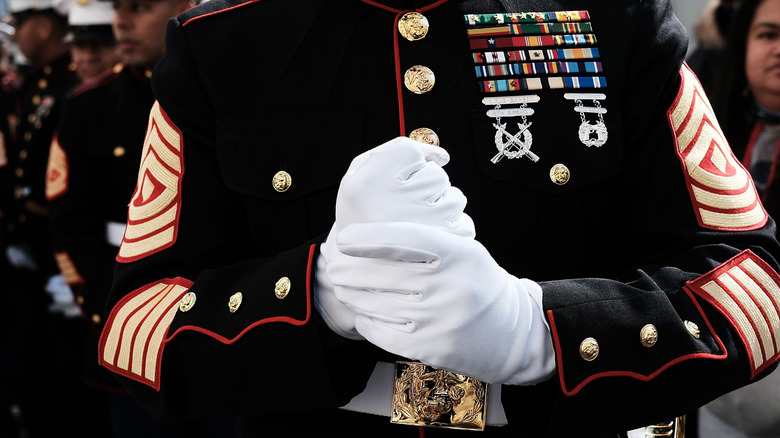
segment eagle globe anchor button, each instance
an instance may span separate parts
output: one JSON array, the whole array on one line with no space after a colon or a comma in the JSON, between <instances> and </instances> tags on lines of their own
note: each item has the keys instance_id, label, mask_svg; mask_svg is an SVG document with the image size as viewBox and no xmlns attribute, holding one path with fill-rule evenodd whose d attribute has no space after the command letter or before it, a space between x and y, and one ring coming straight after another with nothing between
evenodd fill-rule
<instances>
[{"instance_id":1,"label":"eagle globe anchor button","mask_svg":"<svg viewBox=\"0 0 780 438\"><path fill-rule=\"evenodd\" d=\"M396 362L391 419L391 423L419 426L472 430L484 430L486 418L486 400L487 384L468 376L434 368L418 362Z\"/></svg>"}]
</instances>

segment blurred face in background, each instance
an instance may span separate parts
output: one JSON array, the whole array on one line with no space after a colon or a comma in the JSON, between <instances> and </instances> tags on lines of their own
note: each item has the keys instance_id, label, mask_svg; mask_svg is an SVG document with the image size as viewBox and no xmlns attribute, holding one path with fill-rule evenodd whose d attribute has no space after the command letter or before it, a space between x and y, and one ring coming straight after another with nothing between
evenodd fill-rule
<instances>
[{"instance_id":1,"label":"blurred face in background","mask_svg":"<svg viewBox=\"0 0 780 438\"><path fill-rule=\"evenodd\" d=\"M749 86L757 103L768 110L780 111L780 0L765 0L758 5L747 35L745 67L745 71Z\"/></svg>"},{"instance_id":2,"label":"blurred face in background","mask_svg":"<svg viewBox=\"0 0 780 438\"><path fill-rule=\"evenodd\" d=\"M112 25L120 56L124 62L132 66L141 67L151 67L160 60L164 52L165 42L165 34L168 20L191 8L194 3L184 0L113 0L113 6L116 14Z\"/></svg>"},{"instance_id":3,"label":"blurred face in background","mask_svg":"<svg viewBox=\"0 0 780 438\"><path fill-rule=\"evenodd\" d=\"M31 15L14 24L15 30L13 37L18 46L19 50L27 59L36 65L40 60L47 40L52 30L47 18L37 15Z\"/></svg>"},{"instance_id":4,"label":"blurred face in background","mask_svg":"<svg viewBox=\"0 0 780 438\"><path fill-rule=\"evenodd\" d=\"M71 46L71 52L72 62L75 67L76 74L83 81L91 80L97 78L113 68L113 66L120 62L120 58L115 45L84 41L76 41Z\"/></svg>"}]
</instances>

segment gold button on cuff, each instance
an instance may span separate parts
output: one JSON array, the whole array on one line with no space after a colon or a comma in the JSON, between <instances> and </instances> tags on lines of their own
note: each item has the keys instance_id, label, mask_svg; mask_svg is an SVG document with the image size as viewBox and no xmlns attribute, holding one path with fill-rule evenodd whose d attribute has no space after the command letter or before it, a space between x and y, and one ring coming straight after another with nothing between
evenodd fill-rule
<instances>
[{"instance_id":1,"label":"gold button on cuff","mask_svg":"<svg viewBox=\"0 0 780 438\"><path fill-rule=\"evenodd\" d=\"M287 297L290 291L291 287L291 283L288 277L282 277L276 282L275 287L275 294L278 299L283 299Z\"/></svg>"},{"instance_id":2,"label":"gold button on cuff","mask_svg":"<svg viewBox=\"0 0 780 438\"><path fill-rule=\"evenodd\" d=\"M273 187L277 192L284 192L289 189L292 183L290 174L284 171L278 171L274 176L272 181Z\"/></svg>"},{"instance_id":3,"label":"gold button on cuff","mask_svg":"<svg viewBox=\"0 0 780 438\"><path fill-rule=\"evenodd\" d=\"M179 310L182 312L186 312L192 309L196 301L196 294L193 292L189 292L184 295L181 299L179 303Z\"/></svg>"},{"instance_id":4,"label":"gold button on cuff","mask_svg":"<svg viewBox=\"0 0 780 438\"><path fill-rule=\"evenodd\" d=\"M644 347L651 347L655 345L658 339L658 332L655 326L651 324L647 324L641 329L640 334L640 338L641 342Z\"/></svg>"},{"instance_id":5,"label":"gold button on cuff","mask_svg":"<svg viewBox=\"0 0 780 438\"><path fill-rule=\"evenodd\" d=\"M24 173L24 169L22 168L17 168L15 171L15 175L20 178L23 177Z\"/></svg>"},{"instance_id":6,"label":"gold button on cuff","mask_svg":"<svg viewBox=\"0 0 780 438\"><path fill-rule=\"evenodd\" d=\"M32 98L32 103L37 106L38 105L41 103L41 97L38 95L34 95Z\"/></svg>"},{"instance_id":7,"label":"gold button on cuff","mask_svg":"<svg viewBox=\"0 0 780 438\"><path fill-rule=\"evenodd\" d=\"M686 320L684 323L686 327L689 332L694 338L699 339L700 337L700 330L697 324L694 323L690 321Z\"/></svg>"},{"instance_id":8,"label":"gold button on cuff","mask_svg":"<svg viewBox=\"0 0 780 438\"><path fill-rule=\"evenodd\" d=\"M28 153L26 149L23 149L19 151L19 158L23 160L27 158L28 154Z\"/></svg>"},{"instance_id":9,"label":"gold button on cuff","mask_svg":"<svg viewBox=\"0 0 780 438\"><path fill-rule=\"evenodd\" d=\"M102 320L101 316L97 314L93 314L91 317L92 322L97 325L101 324Z\"/></svg>"},{"instance_id":10,"label":"gold button on cuff","mask_svg":"<svg viewBox=\"0 0 780 438\"><path fill-rule=\"evenodd\" d=\"M579 348L581 357L587 361L591 361L595 360L599 353L599 346L597 341L594 338L590 337L583 340Z\"/></svg>"},{"instance_id":11,"label":"gold button on cuff","mask_svg":"<svg viewBox=\"0 0 780 438\"><path fill-rule=\"evenodd\" d=\"M228 306L231 313L235 313L241 305L243 300L243 296L241 292L238 292L234 294L229 298Z\"/></svg>"},{"instance_id":12,"label":"gold button on cuff","mask_svg":"<svg viewBox=\"0 0 780 438\"><path fill-rule=\"evenodd\" d=\"M416 65L409 68L404 75L404 84L408 90L416 94L423 94L429 92L433 87L435 83L435 76L433 72L430 68L420 65Z\"/></svg>"},{"instance_id":13,"label":"gold button on cuff","mask_svg":"<svg viewBox=\"0 0 780 438\"><path fill-rule=\"evenodd\" d=\"M556 164L551 168L550 173L550 177L553 182L558 185L564 185L569 182L571 174L567 166L560 164Z\"/></svg>"},{"instance_id":14,"label":"gold button on cuff","mask_svg":"<svg viewBox=\"0 0 780 438\"><path fill-rule=\"evenodd\" d=\"M423 143L435 146L440 146L440 142L438 136L434 130L427 128L419 128L414 130L410 133L408 137L413 140Z\"/></svg>"},{"instance_id":15,"label":"gold button on cuff","mask_svg":"<svg viewBox=\"0 0 780 438\"><path fill-rule=\"evenodd\" d=\"M120 146L116 146L113 151L113 155L116 157L121 157L125 155L126 151L124 147Z\"/></svg>"},{"instance_id":16,"label":"gold button on cuff","mask_svg":"<svg viewBox=\"0 0 780 438\"><path fill-rule=\"evenodd\" d=\"M84 297L80 295L77 297L76 298L76 303L81 306L82 305L84 304Z\"/></svg>"},{"instance_id":17,"label":"gold button on cuff","mask_svg":"<svg viewBox=\"0 0 780 438\"><path fill-rule=\"evenodd\" d=\"M38 82L38 87L41 89L45 89L48 85L48 83L46 79L40 79Z\"/></svg>"},{"instance_id":18,"label":"gold button on cuff","mask_svg":"<svg viewBox=\"0 0 780 438\"><path fill-rule=\"evenodd\" d=\"M422 14L418 12L407 12L399 19L398 24L399 33L406 39L410 41L417 41L425 38L429 28L429 23L426 17Z\"/></svg>"}]
</instances>

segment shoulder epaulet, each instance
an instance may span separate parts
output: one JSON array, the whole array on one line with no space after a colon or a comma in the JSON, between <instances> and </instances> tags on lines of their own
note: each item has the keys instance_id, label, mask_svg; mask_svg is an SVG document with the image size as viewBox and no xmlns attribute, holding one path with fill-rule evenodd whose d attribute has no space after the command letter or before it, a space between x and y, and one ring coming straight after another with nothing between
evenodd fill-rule
<instances>
[{"instance_id":1,"label":"shoulder epaulet","mask_svg":"<svg viewBox=\"0 0 780 438\"><path fill-rule=\"evenodd\" d=\"M249 5L261 2L264 0L210 0L186 11L178 17L183 26L188 25L198 20L216 15Z\"/></svg>"},{"instance_id":2,"label":"shoulder epaulet","mask_svg":"<svg viewBox=\"0 0 780 438\"><path fill-rule=\"evenodd\" d=\"M115 82L120 75L124 67L122 64L117 64L114 68L91 80L82 82L75 86L71 93L71 97L75 97L94 89L99 88L108 84Z\"/></svg>"}]
</instances>

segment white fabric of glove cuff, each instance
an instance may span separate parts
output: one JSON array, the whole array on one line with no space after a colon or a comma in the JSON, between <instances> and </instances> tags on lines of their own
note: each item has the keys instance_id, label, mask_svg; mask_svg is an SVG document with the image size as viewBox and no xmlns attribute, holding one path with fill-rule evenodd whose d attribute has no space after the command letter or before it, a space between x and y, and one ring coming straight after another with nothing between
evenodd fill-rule
<instances>
[{"instance_id":1,"label":"white fabric of glove cuff","mask_svg":"<svg viewBox=\"0 0 780 438\"><path fill-rule=\"evenodd\" d=\"M531 384L550 378L555 369L554 352L550 333L541 306L542 288L532 280L516 278L502 269L479 242L424 225L408 223L387 222L349 225L337 234L339 253L327 263L327 276L335 286L335 297L355 310L355 329L369 341L386 350L436 367L471 376L490 383Z\"/></svg>"}]
</instances>

